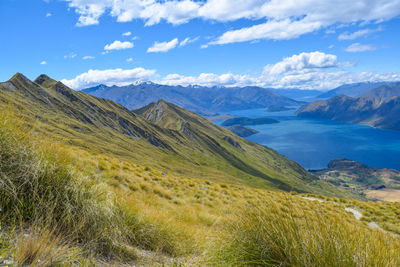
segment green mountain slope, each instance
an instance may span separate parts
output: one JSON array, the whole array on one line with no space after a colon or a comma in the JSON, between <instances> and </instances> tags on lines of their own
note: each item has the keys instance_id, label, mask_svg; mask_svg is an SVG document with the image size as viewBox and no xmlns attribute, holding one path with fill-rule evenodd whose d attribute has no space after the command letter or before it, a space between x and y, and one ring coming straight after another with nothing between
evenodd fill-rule
<instances>
[{"instance_id":1,"label":"green mountain slope","mask_svg":"<svg viewBox=\"0 0 400 267\"><path fill-rule=\"evenodd\" d=\"M8 81L0 85L0 94L3 104L9 103L17 106L35 126L35 131L45 133L49 136L68 144L82 147L90 151L113 155L123 159L127 159L163 171L176 173L191 178L200 178L231 183L240 183L255 187L329 194L341 194L335 188L320 181L296 163L280 155L273 150L238 137L228 130L214 124L196 114L162 101L137 111L138 115L114 102L75 91L44 75L39 76L34 83L21 74L17 74Z\"/></svg>"}]
</instances>

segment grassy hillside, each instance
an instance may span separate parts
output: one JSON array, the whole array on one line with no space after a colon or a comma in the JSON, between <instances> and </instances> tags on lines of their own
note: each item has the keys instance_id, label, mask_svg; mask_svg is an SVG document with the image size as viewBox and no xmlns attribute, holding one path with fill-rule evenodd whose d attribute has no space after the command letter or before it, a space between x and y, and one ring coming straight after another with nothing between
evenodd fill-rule
<instances>
[{"instance_id":1,"label":"grassy hillside","mask_svg":"<svg viewBox=\"0 0 400 267\"><path fill-rule=\"evenodd\" d=\"M159 170L171 172L193 178L207 179L229 183L244 184L259 188L280 189L288 191L293 190L300 192L317 192L325 194L337 195L341 193L329 184L320 181L296 163L270 149L245 140L225 129L217 126L196 114L163 102L158 102L169 107L164 111L153 110L155 118L159 112L164 116L162 122L148 120L111 101L91 96L81 92L74 91L42 74L33 83L21 74L17 74L1 86L0 95L4 102L16 105L26 116L35 127L36 131L73 146L81 147L94 152L115 155L124 160L130 160Z\"/></svg>"},{"instance_id":2,"label":"grassy hillside","mask_svg":"<svg viewBox=\"0 0 400 267\"><path fill-rule=\"evenodd\" d=\"M4 265L28 265L47 266L51 265L118 266L124 265L155 266L357 266L398 266L400 242L396 235L400 233L399 204L366 202L351 199L328 197L317 194L302 194L279 191L274 183L261 177L254 176L254 180L267 181L274 191L266 190L266 184L242 181L244 170L227 171L229 164L224 168L220 153L213 157L211 151L223 151L207 141L228 136L243 148L238 148L227 141L220 141L221 146L236 157L256 167L274 161L256 158L271 154L277 158L277 167L269 172L276 172L290 161L270 150L244 140L194 114L162 101L162 116L150 123L145 118L135 114L109 101L92 98L78 92L68 91L57 82L47 79L41 88L20 77L13 84L1 85L0 134L0 226L0 262ZM195 147L212 160L216 159L220 169L184 161L182 154L190 152L197 157ZM302 172L291 169L284 174L307 188L333 195L341 193L312 181L309 186L303 176L298 178L292 174ZM152 131L164 147L156 145L149 136ZM184 129L169 119L174 117L184 122ZM24 90L17 89L18 81L29 84ZM362 218L358 221L349 208L360 212ZM196 138L196 142L181 132L186 129ZM175 151L193 143L191 150ZM111 119L117 109L121 119ZM149 131L145 132L132 125L139 125ZM99 113L84 112L89 107ZM287 168L299 166L292 162ZM243 150L252 152L242 156Z\"/></svg>"},{"instance_id":3,"label":"grassy hillside","mask_svg":"<svg viewBox=\"0 0 400 267\"><path fill-rule=\"evenodd\" d=\"M127 160L121 160L118 156L93 152L71 145L50 141L26 127L19 113L12 112L11 106L0 110L1 177L0 202L2 213L1 222L0 259L17 264L33 264L45 266L49 264L113 265L130 264L139 264L147 266L193 266L262 265L275 264L303 266L340 263L364 266L376 265L395 266L399 263L398 247L400 242L390 234L400 233L400 222L398 218L398 203L377 203L309 195L320 201L306 199L300 195L252 188L245 186L190 178L158 170ZM359 222L352 214L346 211L346 207L357 209L364 215ZM388 233L368 227L369 222L374 222ZM303 257L310 254L314 257Z\"/></svg>"}]
</instances>

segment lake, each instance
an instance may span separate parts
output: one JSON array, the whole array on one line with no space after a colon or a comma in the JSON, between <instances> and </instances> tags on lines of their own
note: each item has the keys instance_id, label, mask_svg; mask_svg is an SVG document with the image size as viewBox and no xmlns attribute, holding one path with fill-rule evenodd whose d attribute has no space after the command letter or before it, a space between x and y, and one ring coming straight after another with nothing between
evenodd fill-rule
<instances>
[{"instance_id":1,"label":"lake","mask_svg":"<svg viewBox=\"0 0 400 267\"><path fill-rule=\"evenodd\" d=\"M320 169L325 168L330 161L337 158L345 158L361 162L370 166L381 168L389 168L400 169L400 132L373 128L368 126L344 123L335 121L304 118L299 118L294 114L295 110L279 112L266 112L264 108L248 110L232 111L227 113L237 116L253 118L266 117L277 119L281 123L274 124L250 126L250 127L259 131L259 133L248 137L246 139L272 148L291 159L297 162L307 169ZM222 122L215 122L219 124Z\"/></svg>"}]
</instances>

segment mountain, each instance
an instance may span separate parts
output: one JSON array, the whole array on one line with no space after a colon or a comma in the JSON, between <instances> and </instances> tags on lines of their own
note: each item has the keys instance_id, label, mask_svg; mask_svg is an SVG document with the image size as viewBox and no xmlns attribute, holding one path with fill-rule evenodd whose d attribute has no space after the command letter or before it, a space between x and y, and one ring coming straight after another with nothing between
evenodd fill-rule
<instances>
[{"instance_id":1,"label":"mountain","mask_svg":"<svg viewBox=\"0 0 400 267\"><path fill-rule=\"evenodd\" d=\"M136 109L153 102L156 102L161 99L204 115L211 115L216 112L244 109L259 108L265 108L271 106L299 106L301 102L282 96L270 90L259 87L214 87L192 86L187 87L162 85L149 82L139 83L121 87L101 85L83 90L83 92L99 97L106 98L121 104L131 110Z\"/></svg>"},{"instance_id":2,"label":"mountain","mask_svg":"<svg viewBox=\"0 0 400 267\"><path fill-rule=\"evenodd\" d=\"M395 189L400 198L400 175L400 171L392 169L370 167L364 164L352 160L344 159L331 160L326 169L311 171L316 175L325 180L337 186L340 186L346 188L351 188L360 192L361 193L371 193L371 191L376 191L385 192L384 190L391 189L392 194Z\"/></svg>"},{"instance_id":3,"label":"mountain","mask_svg":"<svg viewBox=\"0 0 400 267\"><path fill-rule=\"evenodd\" d=\"M389 98L393 97L400 96L400 82L393 84L388 84L380 86L369 91L361 95L361 97L374 98Z\"/></svg>"},{"instance_id":4,"label":"mountain","mask_svg":"<svg viewBox=\"0 0 400 267\"><path fill-rule=\"evenodd\" d=\"M353 97L357 97L375 88L385 85L390 85L395 83L393 82L360 82L362 83L345 84L329 91L319 95L317 98L324 99L325 99L340 95L344 95Z\"/></svg>"},{"instance_id":5,"label":"mountain","mask_svg":"<svg viewBox=\"0 0 400 267\"><path fill-rule=\"evenodd\" d=\"M348 96L340 95L327 100L320 100L303 106L295 113L301 117L306 117L335 120L352 123L362 124L384 129L400 130L400 97L394 97L385 99L375 98L367 98L363 97L357 98L353 98Z\"/></svg>"},{"instance_id":6,"label":"mountain","mask_svg":"<svg viewBox=\"0 0 400 267\"><path fill-rule=\"evenodd\" d=\"M322 91L316 90L310 90L292 89L269 89L276 93L283 96L299 101L311 102L312 101L318 96L322 94Z\"/></svg>"},{"instance_id":7,"label":"mountain","mask_svg":"<svg viewBox=\"0 0 400 267\"><path fill-rule=\"evenodd\" d=\"M191 178L205 178L218 181L250 185L254 187L277 189L288 191L293 189L302 192L341 193L320 181L296 163L279 154L273 150L238 137L230 131L213 123L199 115L167 102L159 101L134 112L112 101L92 96L82 92L72 90L63 84L44 75L39 76L34 83L18 72L9 81L0 84L0 95L3 105L12 105L18 107L37 133L44 134L61 142L99 153L111 154L125 160L129 160L161 171L175 173Z\"/></svg>"}]
</instances>

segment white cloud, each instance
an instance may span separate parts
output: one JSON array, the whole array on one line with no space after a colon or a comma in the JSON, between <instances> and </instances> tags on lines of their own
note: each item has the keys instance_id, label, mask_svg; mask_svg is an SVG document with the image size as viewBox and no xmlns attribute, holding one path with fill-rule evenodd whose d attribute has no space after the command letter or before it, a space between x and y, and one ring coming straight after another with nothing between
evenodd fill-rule
<instances>
[{"instance_id":1,"label":"white cloud","mask_svg":"<svg viewBox=\"0 0 400 267\"><path fill-rule=\"evenodd\" d=\"M107 50L118 50L129 49L134 47L134 44L132 42L126 41L122 42L117 40L112 43L105 46L104 49Z\"/></svg>"},{"instance_id":2,"label":"white cloud","mask_svg":"<svg viewBox=\"0 0 400 267\"><path fill-rule=\"evenodd\" d=\"M71 54L65 55L64 54L64 59L72 59L76 57L78 55L74 52L69 53Z\"/></svg>"},{"instance_id":3,"label":"white cloud","mask_svg":"<svg viewBox=\"0 0 400 267\"><path fill-rule=\"evenodd\" d=\"M285 0L272 0L268 1L260 0L206 0L202 1L188 0L167 0L163 1L147 0L64 0L80 16L77 25L81 26L98 24L101 16L105 14L110 15L120 22L125 22L140 18L149 26L165 21L172 24L181 24L196 18L219 22L234 21L239 19L258 20L264 20L264 23L226 32L211 43L214 44L223 44L261 39L269 39L278 40L295 38L308 33L316 31L322 28L328 28L335 25L348 25L354 23L359 23L363 25L373 22L380 22L391 19L400 15L400 0L355 0L315 1L305 0L301 1Z\"/></svg>"},{"instance_id":4,"label":"white cloud","mask_svg":"<svg viewBox=\"0 0 400 267\"><path fill-rule=\"evenodd\" d=\"M44 65L48 64L47 63L46 61L43 61L39 64Z\"/></svg>"},{"instance_id":5,"label":"white cloud","mask_svg":"<svg viewBox=\"0 0 400 267\"><path fill-rule=\"evenodd\" d=\"M127 58L126 61L129 62L133 62L133 58Z\"/></svg>"},{"instance_id":6,"label":"white cloud","mask_svg":"<svg viewBox=\"0 0 400 267\"><path fill-rule=\"evenodd\" d=\"M131 36L132 33L130 32L126 32L121 35L123 36Z\"/></svg>"},{"instance_id":7,"label":"white cloud","mask_svg":"<svg viewBox=\"0 0 400 267\"><path fill-rule=\"evenodd\" d=\"M93 56L85 56L81 58L84 60L90 60L96 58Z\"/></svg>"},{"instance_id":8,"label":"white cloud","mask_svg":"<svg viewBox=\"0 0 400 267\"><path fill-rule=\"evenodd\" d=\"M345 69L344 66L348 67L352 65L339 61L336 55L327 54L316 51L317 52L302 53L285 58L281 61L271 65L266 65L261 73L247 74L235 74L230 72L221 74L209 73L202 73L198 75L186 76L175 73L160 77L154 69L146 69L142 68L126 69L92 70L81 74L72 79L65 79L61 81L74 89L82 89L100 84L113 85L125 85L140 81L151 80L161 84L175 85L230 86L259 86L269 88L288 88L328 90L346 83L388 81L400 81L400 73L384 73L366 72L356 73Z\"/></svg>"},{"instance_id":9,"label":"white cloud","mask_svg":"<svg viewBox=\"0 0 400 267\"><path fill-rule=\"evenodd\" d=\"M119 69L97 70L92 70L92 69L87 72L81 74L72 79L63 79L62 82L68 86L74 89L81 89L93 86L100 84L113 85L125 85L130 84L136 81L145 81L150 79L155 76L156 71L142 68L127 69L127 70L122 69L118 68Z\"/></svg>"},{"instance_id":10,"label":"white cloud","mask_svg":"<svg viewBox=\"0 0 400 267\"><path fill-rule=\"evenodd\" d=\"M198 40L200 38L198 37L192 39L189 37L186 38L178 44L180 45L178 46L182 47L186 45L194 42Z\"/></svg>"},{"instance_id":11,"label":"white cloud","mask_svg":"<svg viewBox=\"0 0 400 267\"><path fill-rule=\"evenodd\" d=\"M46 17L51 17L53 15L50 13L46 13Z\"/></svg>"},{"instance_id":12,"label":"white cloud","mask_svg":"<svg viewBox=\"0 0 400 267\"><path fill-rule=\"evenodd\" d=\"M338 38L340 40L353 40L360 37L365 36L366 36L375 32L382 31L382 27L379 27L375 29L365 29L354 32L353 33L345 32L339 35Z\"/></svg>"},{"instance_id":13,"label":"white cloud","mask_svg":"<svg viewBox=\"0 0 400 267\"><path fill-rule=\"evenodd\" d=\"M149 53L166 52L174 48L178 45L178 39L176 38L168 42L155 42L151 48L150 46L147 50L148 54Z\"/></svg>"},{"instance_id":14,"label":"white cloud","mask_svg":"<svg viewBox=\"0 0 400 267\"><path fill-rule=\"evenodd\" d=\"M294 71L300 71L306 69L330 68L340 66L336 55L328 54L322 52L316 51L315 52L305 53L305 52L285 58L280 62L273 65L267 65L264 69L264 73L267 72L272 75L278 75L289 72Z\"/></svg>"},{"instance_id":15,"label":"white cloud","mask_svg":"<svg viewBox=\"0 0 400 267\"><path fill-rule=\"evenodd\" d=\"M353 43L345 49L345 51L350 52L357 52L372 51L377 49L377 47L373 45L367 44Z\"/></svg>"},{"instance_id":16,"label":"white cloud","mask_svg":"<svg viewBox=\"0 0 400 267\"><path fill-rule=\"evenodd\" d=\"M225 44L237 42L243 42L261 39L268 39L281 40L290 39L298 37L303 34L312 32L320 28L321 24L318 22L306 22L303 20L292 22L289 18L284 20L276 21L275 20L271 21L261 24L246 28L243 28L239 30L234 30L226 32L216 40L209 43L210 44Z\"/></svg>"}]
</instances>

